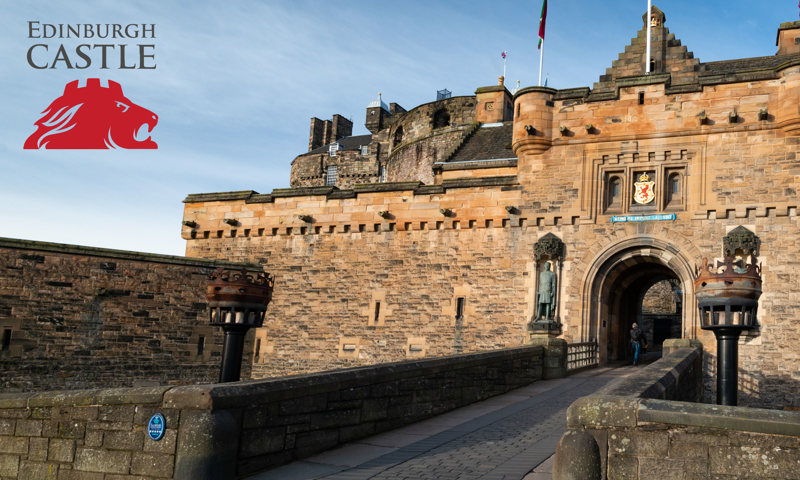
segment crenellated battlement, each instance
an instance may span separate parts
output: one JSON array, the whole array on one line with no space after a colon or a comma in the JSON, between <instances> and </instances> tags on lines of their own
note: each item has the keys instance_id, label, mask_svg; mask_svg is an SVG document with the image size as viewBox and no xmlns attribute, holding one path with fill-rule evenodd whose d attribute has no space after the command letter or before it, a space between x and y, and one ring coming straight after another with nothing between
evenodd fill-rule
<instances>
[{"instance_id":1,"label":"crenellated battlement","mask_svg":"<svg viewBox=\"0 0 800 480\"><path fill-rule=\"evenodd\" d=\"M795 107L800 101L800 58L764 57L762 64L770 64L765 70L731 73L712 73L700 76L700 82L693 88L671 86L669 74L620 78L616 80L616 90L606 97L596 97L590 89L555 90L544 87L528 87L517 92L514 97L514 130L513 145L517 155L538 155L555 146L700 135L724 134L757 130L781 129L792 136L800 133L800 115ZM752 59L750 67L756 67L758 59Z\"/></svg>"}]
</instances>

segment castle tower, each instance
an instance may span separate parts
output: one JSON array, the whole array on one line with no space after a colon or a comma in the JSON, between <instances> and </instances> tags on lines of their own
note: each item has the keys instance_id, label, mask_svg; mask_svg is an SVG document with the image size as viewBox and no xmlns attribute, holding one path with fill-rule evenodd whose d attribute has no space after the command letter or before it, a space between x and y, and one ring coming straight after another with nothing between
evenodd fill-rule
<instances>
[{"instance_id":1,"label":"castle tower","mask_svg":"<svg viewBox=\"0 0 800 480\"><path fill-rule=\"evenodd\" d=\"M372 102L367 106L366 113L365 127L372 133L375 134L384 127L384 120L391 115L389 107L382 101L380 92L377 99Z\"/></svg>"}]
</instances>

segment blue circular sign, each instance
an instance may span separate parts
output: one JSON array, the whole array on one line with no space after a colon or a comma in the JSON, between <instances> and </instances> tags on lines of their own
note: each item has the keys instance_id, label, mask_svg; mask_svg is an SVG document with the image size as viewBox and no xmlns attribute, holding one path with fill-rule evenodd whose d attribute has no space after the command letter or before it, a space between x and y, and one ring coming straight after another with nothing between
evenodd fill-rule
<instances>
[{"instance_id":1,"label":"blue circular sign","mask_svg":"<svg viewBox=\"0 0 800 480\"><path fill-rule=\"evenodd\" d=\"M155 413L150 419L147 428L147 432L149 436L152 440L156 441L160 440L163 436L165 432L166 428L164 416L159 413Z\"/></svg>"}]
</instances>

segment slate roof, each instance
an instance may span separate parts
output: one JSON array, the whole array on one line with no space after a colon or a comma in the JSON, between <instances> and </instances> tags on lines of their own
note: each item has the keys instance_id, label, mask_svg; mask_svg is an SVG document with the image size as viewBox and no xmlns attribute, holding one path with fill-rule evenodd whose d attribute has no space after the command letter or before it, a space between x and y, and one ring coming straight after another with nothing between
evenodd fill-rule
<instances>
[{"instance_id":1,"label":"slate roof","mask_svg":"<svg viewBox=\"0 0 800 480\"><path fill-rule=\"evenodd\" d=\"M345 137L338 140L339 146L339 150L356 150L360 147L369 145L373 139L371 133L366 135L362 135ZM311 154L328 153L330 143L312 150L301 155Z\"/></svg>"},{"instance_id":2,"label":"slate roof","mask_svg":"<svg viewBox=\"0 0 800 480\"><path fill-rule=\"evenodd\" d=\"M798 55L784 55L778 56L775 55L771 56L757 57L700 63L700 76L711 75L720 75L761 70L773 70L784 63L797 59Z\"/></svg>"},{"instance_id":3,"label":"slate roof","mask_svg":"<svg viewBox=\"0 0 800 480\"><path fill-rule=\"evenodd\" d=\"M449 162L458 162L484 160L517 158L511 148L513 133L513 122L506 122L499 126L495 126L483 125L472 134L458 149L452 157L447 160Z\"/></svg>"}]
</instances>

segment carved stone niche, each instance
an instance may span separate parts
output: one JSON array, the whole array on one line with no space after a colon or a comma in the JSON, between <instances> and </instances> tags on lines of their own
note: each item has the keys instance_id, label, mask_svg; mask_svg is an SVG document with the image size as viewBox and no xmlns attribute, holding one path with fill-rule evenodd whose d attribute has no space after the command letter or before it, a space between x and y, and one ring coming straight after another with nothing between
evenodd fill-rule
<instances>
[{"instance_id":1,"label":"carved stone niche","mask_svg":"<svg viewBox=\"0 0 800 480\"><path fill-rule=\"evenodd\" d=\"M534 254L537 265L541 260L546 258L550 260L557 261L560 265L563 260L564 243L555 235L551 233L548 233L536 242L534 246Z\"/></svg>"},{"instance_id":2,"label":"carved stone niche","mask_svg":"<svg viewBox=\"0 0 800 480\"><path fill-rule=\"evenodd\" d=\"M726 235L723 239L723 257L735 257L737 251L741 251L743 256L752 256L754 260L759 255L760 239L753 232L742 226L738 226Z\"/></svg>"},{"instance_id":3,"label":"carved stone niche","mask_svg":"<svg viewBox=\"0 0 800 480\"><path fill-rule=\"evenodd\" d=\"M552 233L548 233L537 241L534 246L535 268L536 276L534 292L537 299L536 313L527 326L533 335L544 335L548 337L554 337L562 334L562 328L560 320L560 286L563 263L564 247L562 240ZM555 279L555 290L551 305L551 310L545 312L543 317L539 310L540 306L538 298L541 287L540 283L542 272L550 267L546 264L553 262L553 272L548 275Z\"/></svg>"},{"instance_id":4,"label":"carved stone niche","mask_svg":"<svg viewBox=\"0 0 800 480\"><path fill-rule=\"evenodd\" d=\"M651 11L650 23L652 27L662 27L665 23L666 17L664 13L657 7L653 4ZM642 17L643 22L646 29L648 19L647 18L647 12L645 12Z\"/></svg>"}]
</instances>

